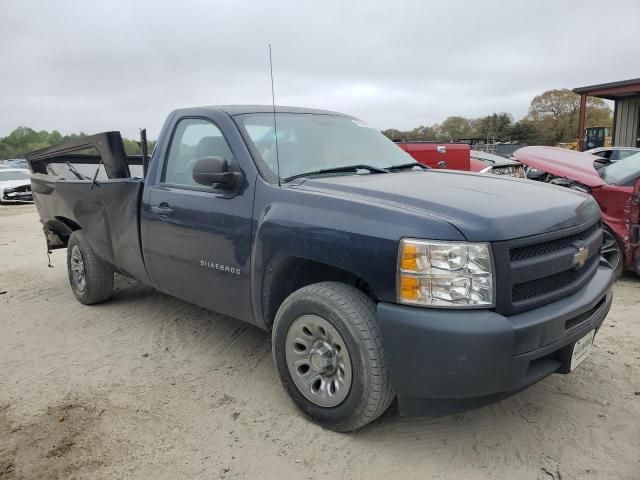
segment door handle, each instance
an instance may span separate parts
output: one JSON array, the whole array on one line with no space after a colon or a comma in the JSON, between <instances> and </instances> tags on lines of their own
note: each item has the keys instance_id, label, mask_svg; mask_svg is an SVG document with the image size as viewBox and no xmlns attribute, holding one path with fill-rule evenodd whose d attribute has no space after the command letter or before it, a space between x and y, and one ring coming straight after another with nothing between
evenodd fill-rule
<instances>
[{"instance_id":1,"label":"door handle","mask_svg":"<svg viewBox=\"0 0 640 480\"><path fill-rule=\"evenodd\" d=\"M162 203L156 206L151 206L150 209L152 213L154 213L162 215L168 215L172 213L173 211L166 202L162 202Z\"/></svg>"}]
</instances>

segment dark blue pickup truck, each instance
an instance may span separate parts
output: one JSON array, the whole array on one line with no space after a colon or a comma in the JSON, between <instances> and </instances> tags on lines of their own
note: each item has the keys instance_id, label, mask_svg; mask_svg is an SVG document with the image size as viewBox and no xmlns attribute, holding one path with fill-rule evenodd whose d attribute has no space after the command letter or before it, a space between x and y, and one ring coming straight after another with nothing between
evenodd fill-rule
<instances>
[{"instance_id":1,"label":"dark blue pickup truck","mask_svg":"<svg viewBox=\"0 0 640 480\"><path fill-rule=\"evenodd\" d=\"M109 299L115 272L152 286L165 293L272 331L274 361L287 393L304 413L321 425L341 432L359 428L382 414L397 396L401 414L420 414L433 399L488 399L524 388L555 372L568 373L588 355L592 341L611 306L614 272L601 257L602 230L599 207L588 195L529 181L424 168L367 123L340 113L288 107L220 106L176 110L168 116L151 158L126 156L119 132L102 133L31 153L32 187L49 248L67 248L69 279L76 298L86 305Z\"/></svg>"}]
</instances>

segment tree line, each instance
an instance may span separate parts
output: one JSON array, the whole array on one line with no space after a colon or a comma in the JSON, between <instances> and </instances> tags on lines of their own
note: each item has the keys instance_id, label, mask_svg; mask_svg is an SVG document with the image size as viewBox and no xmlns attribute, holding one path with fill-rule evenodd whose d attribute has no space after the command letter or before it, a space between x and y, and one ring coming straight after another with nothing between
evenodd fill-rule
<instances>
[{"instance_id":1,"label":"tree line","mask_svg":"<svg viewBox=\"0 0 640 480\"><path fill-rule=\"evenodd\" d=\"M498 141L504 142L523 143L530 145L556 145L560 143L570 143L577 140L580 96L567 89L557 89L547 91L537 96L531 101L527 116L515 122L511 114L503 112L490 114L484 117L472 119L459 116L450 116L441 123L437 123L430 126L420 126L408 131L389 129L382 131L385 135L393 140L418 141L462 141L479 140L491 143ZM604 100L588 96L585 123L586 127L593 127L597 126L608 127L612 126L612 111Z\"/></svg>"},{"instance_id":2,"label":"tree line","mask_svg":"<svg viewBox=\"0 0 640 480\"><path fill-rule=\"evenodd\" d=\"M28 127L21 126L12 131L8 136L0 138L0 160L24 158L28 152L53 145L87 136L84 132L70 134L63 136L59 131L55 130L50 132L43 130L37 131ZM130 139L123 139L125 151L128 155L136 155L141 154L141 148L138 141ZM155 144L155 141L149 143L148 149L150 154Z\"/></svg>"},{"instance_id":3,"label":"tree line","mask_svg":"<svg viewBox=\"0 0 640 480\"><path fill-rule=\"evenodd\" d=\"M458 141L483 140L491 143L495 141L521 143L532 145L551 145L574 142L577 138L579 102L580 96L567 89L548 90L534 98L531 102L528 113L525 117L515 122L511 114L503 112L491 114L481 118L472 119L459 116L450 116L442 122L427 126L420 126L408 131L393 129L383 130L384 134L393 140L420 141ZM87 135L83 132L64 136L58 131L36 131L27 127L18 127L6 137L0 138L0 160L15 158L24 158L28 152ZM599 126L610 127L612 123L612 111L603 99L587 97L586 126ZM123 138L125 150L128 155L141 154L140 144L135 140ZM149 142L149 153L153 148L155 142Z\"/></svg>"}]
</instances>

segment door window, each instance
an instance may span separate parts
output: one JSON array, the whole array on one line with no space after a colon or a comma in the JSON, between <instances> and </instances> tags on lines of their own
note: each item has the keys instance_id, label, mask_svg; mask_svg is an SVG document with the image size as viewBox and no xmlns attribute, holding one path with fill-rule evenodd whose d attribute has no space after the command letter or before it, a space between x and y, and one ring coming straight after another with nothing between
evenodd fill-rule
<instances>
[{"instance_id":1,"label":"door window","mask_svg":"<svg viewBox=\"0 0 640 480\"><path fill-rule=\"evenodd\" d=\"M195 164L201 158L212 156L222 157L231 165L234 161L233 155L220 129L209 121L202 119L188 118L180 121L175 128L168 155L162 180L164 183L194 187L202 187L193 180L192 171Z\"/></svg>"},{"instance_id":2,"label":"door window","mask_svg":"<svg viewBox=\"0 0 640 480\"><path fill-rule=\"evenodd\" d=\"M609 159L613 159L612 156L612 150L603 150L594 154L602 158Z\"/></svg>"},{"instance_id":3,"label":"door window","mask_svg":"<svg viewBox=\"0 0 640 480\"><path fill-rule=\"evenodd\" d=\"M619 150L618 153L617 159L620 160L624 159L628 157L637 153L639 152L632 150Z\"/></svg>"}]
</instances>

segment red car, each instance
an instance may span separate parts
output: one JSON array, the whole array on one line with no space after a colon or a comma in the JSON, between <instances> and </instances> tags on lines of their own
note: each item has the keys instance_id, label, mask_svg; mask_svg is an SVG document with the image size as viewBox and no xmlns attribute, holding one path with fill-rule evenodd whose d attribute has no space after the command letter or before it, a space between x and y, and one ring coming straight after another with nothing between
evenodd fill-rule
<instances>
[{"instance_id":1,"label":"red car","mask_svg":"<svg viewBox=\"0 0 640 480\"><path fill-rule=\"evenodd\" d=\"M607 262L619 273L626 269L640 273L640 152L617 162L611 163L589 154L551 147L526 147L518 150L513 154L516 159L527 166L527 178L567 187L592 195L600 206L604 225L604 239L601 253Z\"/></svg>"}]
</instances>

